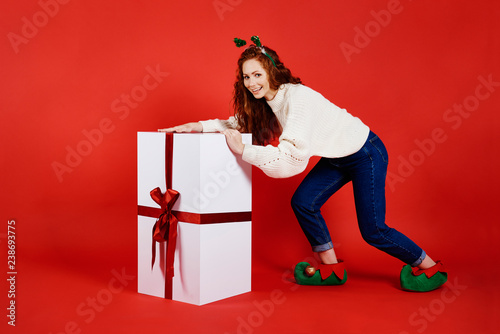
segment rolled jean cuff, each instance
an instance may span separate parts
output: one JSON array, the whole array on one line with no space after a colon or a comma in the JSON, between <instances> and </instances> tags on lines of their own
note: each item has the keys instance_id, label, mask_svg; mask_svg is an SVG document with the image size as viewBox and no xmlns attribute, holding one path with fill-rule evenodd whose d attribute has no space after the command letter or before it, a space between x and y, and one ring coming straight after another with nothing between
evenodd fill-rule
<instances>
[{"instance_id":1,"label":"rolled jean cuff","mask_svg":"<svg viewBox=\"0 0 500 334\"><path fill-rule=\"evenodd\" d=\"M426 255L425 251L423 250L422 249L422 253L421 255L415 262L411 264L411 267L416 267L421 264L424 259L425 259Z\"/></svg>"},{"instance_id":2,"label":"rolled jean cuff","mask_svg":"<svg viewBox=\"0 0 500 334\"><path fill-rule=\"evenodd\" d=\"M314 252L320 252L328 250L333 248L333 246L332 242L328 242L328 243L320 245L314 246L312 246L313 253Z\"/></svg>"}]
</instances>

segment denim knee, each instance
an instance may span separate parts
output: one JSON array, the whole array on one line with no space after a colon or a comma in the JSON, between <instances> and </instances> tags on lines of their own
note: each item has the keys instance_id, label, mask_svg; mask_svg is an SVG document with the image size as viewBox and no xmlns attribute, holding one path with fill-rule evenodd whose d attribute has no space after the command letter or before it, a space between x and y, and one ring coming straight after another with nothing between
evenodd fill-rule
<instances>
[{"instance_id":1,"label":"denim knee","mask_svg":"<svg viewBox=\"0 0 500 334\"><path fill-rule=\"evenodd\" d=\"M377 248L383 245L386 241L384 237L381 232L373 233L368 233L361 231L362 236L363 240L369 244L370 245Z\"/></svg>"},{"instance_id":2,"label":"denim knee","mask_svg":"<svg viewBox=\"0 0 500 334\"><path fill-rule=\"evenodd\" d=\"M307 203L303 200L298 192L295 192L291 199L291 206L294 211L300 210L298 211L308 210L308 203Z\"/></svg>"}]
</instances>

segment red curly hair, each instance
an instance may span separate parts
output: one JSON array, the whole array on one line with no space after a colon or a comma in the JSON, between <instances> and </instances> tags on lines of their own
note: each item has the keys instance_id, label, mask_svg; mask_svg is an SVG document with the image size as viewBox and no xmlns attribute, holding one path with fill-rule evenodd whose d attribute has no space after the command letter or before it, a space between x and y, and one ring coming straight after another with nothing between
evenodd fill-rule
<instances>
[{"instance_id":1,"label":"red curly hair","mask_svg":"<svg viewBox=\"0 0 500 334\"><path fill-rule=\"evenodd\" d=\"M238 67L236 75L236 81L234 85L233 100L234 114L238 122L240 132L252 132L254 144L266 145L281 134L282 129L274 113L264 98L256 99L248 90L245 86L242 70L243 65L247 60L256 59L262 66L266 72L269 79L270 88L277 91L281 85L287 83L298 84L302 83L300 78L293 76L290 71L281 61L275 51L267 47L262 46L267 54L274 60L275 66L269 57L264 55L260 47L253 45L245 50L241 55L238 61Z\"/></svg>"}]
</instances>

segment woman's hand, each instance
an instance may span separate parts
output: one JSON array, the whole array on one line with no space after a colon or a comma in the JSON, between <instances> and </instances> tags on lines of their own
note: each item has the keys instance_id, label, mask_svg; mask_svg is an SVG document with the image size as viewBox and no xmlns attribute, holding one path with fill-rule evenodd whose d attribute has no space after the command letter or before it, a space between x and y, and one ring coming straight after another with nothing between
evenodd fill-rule
<instances>
[{"instance_id":1,"label":"woman's hand","mask_svg":"<svg viewBox=\"0 0 500 334\"><path fill-rule=\"evenodd\" d=\"M240 132L236 130L232 129L228 129L222 132L225 135L226 139L228 145L231 150L232 151L237 154L242 154L244 149L244 145L242 142L242 137Z\"/></svg>"},{"instance_id":2,"label":"woman's hand","mask_svg":"<svg viewBox=\"0 0 500 334\"><path fill-rule=\"evenodd\" d=\"M187 123L185 124L163 129L158 129L159 132L178 132L176 133L185 132L201 132L203 131L203 127L201 123L199 122L190 122L192 123Z\"/></svg>"}]
</instances>

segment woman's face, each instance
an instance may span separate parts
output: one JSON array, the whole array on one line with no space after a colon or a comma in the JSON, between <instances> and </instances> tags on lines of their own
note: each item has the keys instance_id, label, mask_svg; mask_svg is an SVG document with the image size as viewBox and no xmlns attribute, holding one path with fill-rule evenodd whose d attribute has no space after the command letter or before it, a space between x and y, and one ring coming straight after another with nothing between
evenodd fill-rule
<instances>
[{"instance_id":1,"label":"woman's face","mask_svg":"<svg viewBox=\"0 0 500 334\"><path fill-rule=\"evenodd\" d=\"M270 86L267 73L258 60L254 59L249 59L243 63L242 68L244 83L245 87L252 93L255 98L259 99L263 97L267 100L272 100L276 93L276 90L271 89Z\"/></svg>"}]
</instances>

